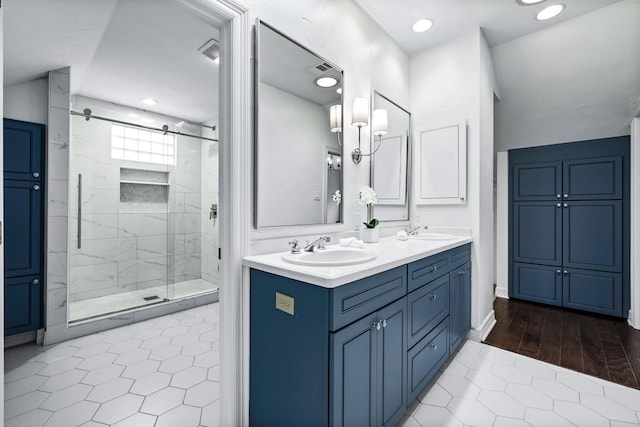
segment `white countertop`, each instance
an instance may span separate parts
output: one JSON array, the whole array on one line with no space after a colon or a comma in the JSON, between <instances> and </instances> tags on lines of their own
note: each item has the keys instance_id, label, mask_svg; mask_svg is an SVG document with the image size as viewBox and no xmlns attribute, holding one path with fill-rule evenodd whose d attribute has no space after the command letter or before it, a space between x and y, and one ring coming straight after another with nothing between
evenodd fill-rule
<instances>
[{"instance_id":1,"label":"white countertop","mask_svg":"<svg viewBox=\"0 0 640 427\"><path fill-rule=\"evenodd\" d=\"M374 260L360 264L334 267L323 267L296 265L284 261L283 257L288 251L244 257L243 262L245 266L323 287L332 288L382 272L471 242L471 236L461 236L451 240L441 241L415 240L400 241L395 236L382 238L378 243L366 243L364 249L378 255Z\"/></svg>"}]
</instances>

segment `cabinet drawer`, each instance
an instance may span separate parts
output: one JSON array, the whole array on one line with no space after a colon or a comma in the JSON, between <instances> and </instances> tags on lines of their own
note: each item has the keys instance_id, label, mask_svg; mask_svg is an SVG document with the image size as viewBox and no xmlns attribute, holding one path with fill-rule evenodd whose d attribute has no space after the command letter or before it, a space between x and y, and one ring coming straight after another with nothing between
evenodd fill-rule
<instances>
[{"instance_id":1,"label":"cabinet drawer","mask_svg":"<svg viewBox=\"0 0 640 427\"><path fill-rule=\"evenodd\" d=\"M443 252L445 253L438 254L413 262L408 265L408 274L409 278L408 289L409 292L413 291L448 272L450 264L450 252Z\"/></svg>"},{"instance_id":2,"label":"cabinet drawer","mask_svg":"<svg viewBox=\"0 0 640 427\"><path fill-rule=\"evenodd\" d=\"M330 330L335 331L399 298L405 296L407 289L407 273L406 266L402 266L332 289L330 295Z\"/></svg>"},{"instance_id":3,"label":"cabinet drawer","mask_svg":"<svg viewBox=\"0 0 640 427\"><path fill-rule=\"evenodd\" d=\"M465 264L471 261L471 252L470 243L465 245L457 248L452 249L448 252L450 255L450 264L452 268L454 268L459 265Z\"/></svg>"},{"instance_id":4,"label":"cabinet drawer","mask_svg":"<svg viewBox=\"0 0 640 427\"><path fill-rule=\"evenodd\" d=\"M410 348L418 342L449 314L449 275L445 275L408 295L408 346Z\"/></svg>"},{"instance_id":5,"label":"cabinet drawer","mask_svg":"<svg viewBox=\"0 0 640 427\"><path fill-rule=\"evenodd\" d=\"M437 371L447 359L449 355L449 341L448 318L447 318L410 350L407 355L408 359L408 402L412 402L422 390Z\"/></svg>"}]
</instances>

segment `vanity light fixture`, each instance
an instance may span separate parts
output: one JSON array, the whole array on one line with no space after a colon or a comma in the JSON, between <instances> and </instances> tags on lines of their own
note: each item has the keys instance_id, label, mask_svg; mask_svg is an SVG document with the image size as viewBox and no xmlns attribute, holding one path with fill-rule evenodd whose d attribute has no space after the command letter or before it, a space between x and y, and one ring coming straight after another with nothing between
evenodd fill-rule
<instances>
[{"instance_id":1,"label":"vanity light fixture","mask_svg":"<svg viewBox=\"0 0 640 427\"><path fill-rule=\"evenodd\" d=\"M337 85L338 81L336 78L329 76L322 76L314 79L314 82L317 86L325 88L329 88L333 87Z\"/></svg>"},{"instance_id":2,"label":"vanity light fixture","mask_svg":"<svg viewBox=\"0 0 640 427\"><path fill-rule=\"evenodd\" d=\"M564 10L565 6L564 4L555 4L547 7L541 11L536 15L536 19L540 21L551 19L559 14Z\"/></svg>"},{"instance_id":3,"label":"vanity light fixture","mask_svg":"<svg viewBox=\"0 0 640 427\"><path fill-rule=\"evenodd\" d=\"M413 24L412 29L414 32L419 33L425 32L430 29L433 25L433 20L429 19L420 19Z\"/></svg>"},{"instance_id":4,"label":"vanity light fixture","mask_svg":"<svg viewBox=\"0 0 640 427\"><path fill-rule=\"evenodd\" d=\"M339 146L342 146L340 139L340 134L342 130L342 108L341 104L337 104L330 106L329 117L330 115L330 131L337 134L337 141Z\"/></svg>"},{"instance_id":5,"label":"vanity light fixture","mask_svg":"<svg viewBox=\"0 0 640 427\"><path fill-rule=\"evenodd\" d=\"M381 137L387 133L388 127L387 111L384 109L377 109L372 112L372 134L379 137L378 145L375 150L368 154L362 153L361 146L361 128L368 125L368 112L369 108L367 99L363 98L356 98L354 101L352 125L357 126L359 130L358 143L358 147L352 151L352 159L354 163L359 164L364 156L371 156L375 154L380 147L381 141Z\"/></svg>"}]
</instances>

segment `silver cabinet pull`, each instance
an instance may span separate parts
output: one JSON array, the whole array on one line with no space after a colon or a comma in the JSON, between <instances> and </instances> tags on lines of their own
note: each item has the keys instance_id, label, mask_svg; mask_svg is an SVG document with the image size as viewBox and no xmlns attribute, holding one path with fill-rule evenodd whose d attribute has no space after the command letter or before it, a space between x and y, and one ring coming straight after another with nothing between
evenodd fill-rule
<instances>
[{"instance_id":1,"label":"silver cabinet pull","mask_svg":"<svg viewBox=\"0 0 640 427\"><path fill-rule=\"evenodd\" d=\"M567 270L564 270L564 274L567 275L569 274Z\"/></svg>"},{"instance_id":2,"label":"silver cabinet pull","mask_svg":"<svg viewBox=\"0 0 640 427\"><path fill-rule=\"evenodd\" d=\"M569 195L565 193L563 197L566 199L570 196Z\"/></svg>"},{"instance_id":3,"label":"silver cabinet pull","mask_svg":"<svg viewBox=\"0 0 640 427\"><path fill-rule=\"evenodd\" d=\"M561 274L562 273L561 270L557 270L556 273L557 274Z\"/></svg>"},{"instance_id":4,"label":"silver cabinet pull","mask_svg":"<svg viewBox=\"0 0 640 427\"><path fill-rule=\"evenodd\" d=\"M33 190L38 191L40 190L40 186L36 184L36 185L33 186Z\"/></svg>"},{"instance_id":5,"label":"silver cabinet pull","mask_svg":"<svg viewBox=\"0 0 640 427\"><path fill-rule=\"evenodd\" d=\"M433 302L434 301L437 299L437 295L435 294L430 294L430 298Z\"/></svg>"},{"instance_id":6,"label":"silver cabinet pull","mask_svg":"<svg viewBox=\"0 0 640 427\"><path fill-rule=\"evenodd\" d=\"M380 330L382 326L382 322L380 321L378 321L373 323L373 328L377 330Z\"/></svg>"},{"instance_id":7,"label":"silver cabinet pull","mask_svg":"<svg viewBox=\"0 0 640 427\"><path fill-rule=\"evenodd\" d=\"M36 285L40 283L39 279L35 278L37 279L33 279L32 284Z\"/></svg>"},{"instance_id":8,"label":"silver cabinet pull","mask_svg":"<svg viewBox=\"0 0 640 427\"><path fill-rule=\"evenodd\" d=\"M430 346L434 351L437 350L438 347L437 344L433 343L434 344L430 344Z\"/></svg>"},{"instance_id":9,"label":"silver cabinet pull","mask_svg":"<svg viewBox=\"0 0 640 427\"><path fill-rule=\"evenodd\" d=\"M564 208L568 208L569 204L568 206L568 203L564 203Z\"/></svg>"},{"instance_id":10,"label":"silver cabinet pull","mask_svg":"<svg viewBox=\"0 0 640 427\"><path fill-rule=\"evenodd\" d=\"M557 194L556 196L558 200L559 199L561 198L561 194Z\"/></svg>"},{"instance_id":11,"label":"silver cabinet pull","mask_svg":"<svg viewBox=\"0 0 640 427\"><path fill-rule=\"evenodd\" d=\"M78 174L78 196L77 219L77 248L81 250L81 244L82 222L82 174Z\"/></svg>"},{"instance_id":12,"label":"silver cabinet pull","mask_svg":"<svg viewBox=\"0 0 640 427\"><path fill-rule=\"evenodd\" d=\"M559 209L561 207L561 203L557 203L556 207L557 206Z\"/></svg>"},{"instance_id":13,"label":"silver cabinet pull","mask_svg":"<svg viewBox=\"0 0 640 427\"><path fill-rule=\"evenodd\" d=\"M385 318L382 322L382 327L385 328L386 328L387 324L387 320Z\"/></svg>"},{"instance_id":14,"label":"silver cabinet pull","mask_svg":"<svg viewBox=\"0 0 640 427\"><path fill-rule=\"evenodd\" d=\"M32 176L36 178L40 177L40 176L39 172L34 172L33 171Z\"/></svg>"}]
</instances>

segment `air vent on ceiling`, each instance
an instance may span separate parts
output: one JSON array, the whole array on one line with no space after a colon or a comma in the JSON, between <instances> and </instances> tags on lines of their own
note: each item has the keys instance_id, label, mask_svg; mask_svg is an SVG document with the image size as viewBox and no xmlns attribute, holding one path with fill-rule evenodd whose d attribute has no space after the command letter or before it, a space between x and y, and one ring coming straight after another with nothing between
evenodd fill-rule
<instances>
[{"instance_id":1,"label":"air vent on ceiling","mask_svg":"<svg viewBox=\"0 0 640 427\"><path fill-rule=\"evenodd\" d=\"M332 70L333 68L331 65L325 62L322 62L317 64L312 67L308 68L308 71L314 75L319 76L321 76Z\"/></svg>"},{"instance_id":2,"label":"air vent on ceiling","mask_svg":"<svg viewBox=\"0 0 640 427\"><path fill-rule=\"evenodd\" d=\"M219 45L218 41L214 39L210 39L203 45L197 50L210 59L214 61L218 59L219 55Z\"/></svg>"}]
</instances>

